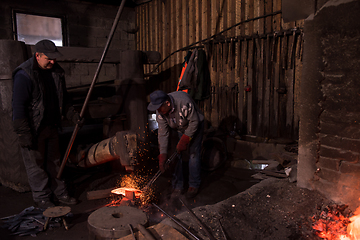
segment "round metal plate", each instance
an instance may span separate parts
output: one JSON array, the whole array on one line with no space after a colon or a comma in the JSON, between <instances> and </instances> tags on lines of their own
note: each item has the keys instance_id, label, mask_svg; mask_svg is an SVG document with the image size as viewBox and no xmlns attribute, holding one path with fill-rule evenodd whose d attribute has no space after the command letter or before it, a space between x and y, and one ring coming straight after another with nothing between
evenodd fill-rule
<instances>
[{"instance_id":1,"label":"round metal plate","mask_svg":"<svg viewBox=\"0 0 360 240\"><path fill-rule=\"evenodd\" d=\"M52 217L50 218L65 216L67 214L71 211L71 208L67 206L56 206L46 209L43 213L43 215L46 217Z\"/></svg>"},{"instance_id":2,"label":"round metal plate","mask_svg":"<svg viewBox=\"0 0 360 240\"><path fill-rule=\"evenodd\" d=\"M108 238L119 238L131 234L128 224L131 224L132 226L136 226L139 224L145 225L148 223L148 219L146 213L136 208L127 206L113 206L101 208L92 213L88 218L88 227L90 231L99 237Z\"/></svg>"}]
</instances>

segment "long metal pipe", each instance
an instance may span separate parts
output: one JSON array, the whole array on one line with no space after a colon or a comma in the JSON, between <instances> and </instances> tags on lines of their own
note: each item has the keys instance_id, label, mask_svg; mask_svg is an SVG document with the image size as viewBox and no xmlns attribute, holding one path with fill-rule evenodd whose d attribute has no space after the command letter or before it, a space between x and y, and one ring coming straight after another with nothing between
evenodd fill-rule
<instances>
[{"instance_id":1,"label":"long metal pipe","mask_svg":"<svg viewBox=\"0 0 360 240\"><path fill-rule=\"evenodd\" d=\"M80 113L80 118L83 118L85 110L86 110L90 97L97 79L103 63L105 57L111 41L117 25L121 14L123 10L126 0L122 0L120 5L116 16L114 21L108 38L102 55L92 81L83 106ZM60 179L68 158L69 154L74 142L76 136L80 128L78 122L75 126L75 127L70 140L65 154L58 173L56 178Z\"/></svg>"}]
</instances>

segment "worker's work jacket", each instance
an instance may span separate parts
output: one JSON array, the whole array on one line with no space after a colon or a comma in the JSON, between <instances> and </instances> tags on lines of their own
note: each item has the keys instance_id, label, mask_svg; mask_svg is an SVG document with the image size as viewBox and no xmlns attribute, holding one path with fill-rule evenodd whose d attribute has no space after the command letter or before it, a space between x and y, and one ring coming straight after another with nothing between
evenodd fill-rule
<instances>
[{"instance_id":1,"label":"worker's work jacket","mask_svg":"<svg viewBox=\"0 0 360 240\"><path fill-rule=\"evenodd\" d=\"M26 61L16 68L13 72L13 80L16 73L20 70L24 70L32 82L32 94L30 102L27 109L24 110L28 112L26 112L29 130L31 129L31 132L37 132L38 129L44 116L44 87L39 77L39 68L36 60L35 55ZM65 77L64 70L56 62L51 70L55 85L58 99L60 115L58 116L63 116L64 106L64 102L66 102L67 107L66 111L70 107L67 97L65 97L66 93ZM59 119L59 126L62 119ZM14 99L18 96L13 96ZM66 101L63 99L66 98Z\"/></svg>"},{"instance_id":2,"label":"worker's work jacket","mask_svg":"<svg viewBox=\"0 0 360 240\"><path fill-rule=\"evenodd\" d=\"M198 128L200 123L204 120L204 117L191 97L187 93L180 91L176 91L168 94L170 98L172 108L168 114L164 115L156 111L157 116L158 128L158 139L160 147L160 154L167 154L168 150L168 144L169 140L170 128L175 129L180 132L192 138L193 138Z\"/></svg>"}]
</instances>

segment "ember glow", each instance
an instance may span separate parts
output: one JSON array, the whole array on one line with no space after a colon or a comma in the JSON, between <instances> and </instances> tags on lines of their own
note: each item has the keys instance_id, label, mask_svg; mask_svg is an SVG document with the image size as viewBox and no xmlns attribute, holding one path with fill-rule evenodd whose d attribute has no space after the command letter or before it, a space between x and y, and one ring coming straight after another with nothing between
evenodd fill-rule
<instances>
[{"instance_id":1,"label":"ember glow","mask_svg":"<svg viewBox=\"0 0 360 240\"><path fill-rule=\"evenodd\" d=\"M319 216L313 216L313 229L316 230L316 235L323 239L332 240L360 240L360 206L351 217L349 217L350 213L344 210L348 207L345 205L340 206L336 205L337 206L329 206L326 210L322 211Z\"/></svg>"},{"instance_id":2,"label":"ember glow","mask_svg":"<svg viewBox=\"0 0 360 240\"><path fill-rule=\"evenodd\" d=\"M122 188L117 188L112 190L111 193L115 194L120 195L126 196L126 191L133 192L134 192L135 197L140 197L140 196L142 192L139 190L134 188L128 187L120 187Z\"/></svg>"},{"instance_id":3,"label":"ember glow","mask_svg":"<svg viewBox=\"0 0 360 240\"><path fill-rule=\"evenodd\" d=\"M150 188L143 192L140 190L144 184L144 183L148 181L148 179L133 173L132 174L126 175L122 177L121 181L117 184L119 187L110 191L114 194L122 196L126 196L126 192L129 191L134 192L137 204L141 204L139 205L144 206L146 205L153 199L154 193L153 189ZM115 199L111 204L111 206L121 204L121 199Z\"/></svg>"}]
</instances>

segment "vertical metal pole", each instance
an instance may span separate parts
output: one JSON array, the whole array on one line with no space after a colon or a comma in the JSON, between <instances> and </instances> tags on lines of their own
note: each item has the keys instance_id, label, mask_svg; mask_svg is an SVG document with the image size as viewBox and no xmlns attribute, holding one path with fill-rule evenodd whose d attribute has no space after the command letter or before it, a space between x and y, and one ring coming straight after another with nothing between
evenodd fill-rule
<instances>
[{"instance_id":1,"label":"vertical metal pole","mask_svg":"<svg viewBox=\"0 0 360 240\"><path fill-rule=\"evenodd\" d=\"M93 79L90 87L85 100L84 104L80 113L80 117L82 118L89 101L92 92L97 79L100 71L106 54L113 36L115 30L119 20L121 14L125 4L126 0L122 0L116 16L114 21L107 41L102 55ZM71 149L74 142L76 136L80 128L78 124L76 124L72 135L65 154L58 173L56 178L60 179L65 166Z\"/></svg>"}]
</instances>

